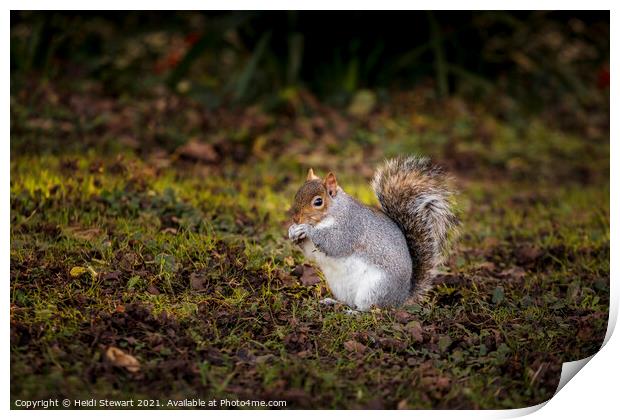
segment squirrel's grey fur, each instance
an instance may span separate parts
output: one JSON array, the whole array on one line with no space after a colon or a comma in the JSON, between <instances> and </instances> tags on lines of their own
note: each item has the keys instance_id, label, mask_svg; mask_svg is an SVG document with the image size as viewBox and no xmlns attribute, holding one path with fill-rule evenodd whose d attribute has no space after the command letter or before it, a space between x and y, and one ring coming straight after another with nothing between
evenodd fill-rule
<instances>
[{"instance_id":1,"label":"squirrel's grey fur","mask_svg":"<svg viewBox=\"0 0 620 420\"><path fill-rule=\"evenodd\" d=\"M391 219L381 212L363 205L340 189L327 212L330 225L324 228L320 222L317 226L308 225L306 236L316 248L312 253L318 252L335 259L353 256L366 263L377 267L385 274L383 280L369 293L373 296L368 296L364 293L354 293L350 296L335 296L356 309L366 310L373 304L383 307L401 305L409 295L412 266L404 235ZM331 279L324 265L323 270L334 293L338 288L333 283L343 279ZM320 264L324 260L314 255L307 256Z\"/></svg>"},{"instance_id":2,"label":"squirrel's grey fur","mask_svg":"<svg viewBox=\"0 0 620 420\"><path fill-rule=\"evenodd\" d=\"M299 242L307 257L316 261L324 273L332 291L337 299L357 309L366 310L374 304L380 307L399 306L412 296L417 297L424 292L430 283L430 271L440 263L446 246L449 231L457 224L448 200L450 193L444 185L442 173L430 164L428 159L414 157L391 159L375 172L372 186L382 206L382 211L365 206L347 194L339 187L328 208L325 218L314 226L309 224L291 225L289 235L292 240ZM344 270L338 270L338 265L344 266ZM342 282L348 282L345 288Z\"/></svg>"}]
</instances>

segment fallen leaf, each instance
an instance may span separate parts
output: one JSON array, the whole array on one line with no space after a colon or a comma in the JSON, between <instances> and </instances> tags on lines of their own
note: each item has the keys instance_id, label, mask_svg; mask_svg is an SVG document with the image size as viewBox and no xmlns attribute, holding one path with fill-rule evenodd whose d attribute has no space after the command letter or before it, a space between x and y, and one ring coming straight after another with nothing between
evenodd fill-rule
<instances>
[{"instance_id":1,"label":"fallen leaf","mask_svg":"<svg viewBox=\"0 0 620 420\"><path fill-rule=\"evenodd\" d=\"M147 288L147 292L153 295L160 295L160 292L156 286L152 284L150 284Z\"/></svg>"},{"instance_id":2,"label":"fallen leaf","mask_svg":"<svg viewBox=\"0 0 620 420\"><path fill-rule=\"evenodd\" d=\"M516 279L520 279L526 276L526 271L521 267L516 266L518 267L514 267L507 269L506 269L500 272L499 276L502 277Z\"/></svg>"},{"instance_id":3,"label":"fallen leaf","mask_svg":"<svg viewBox=\"0 0 620 420\"><path fill-rule=\"evenodd\" d=\"M311 286L316 284L320 282L320 279L317 272L315 268L307 264L303 264L303 273L300 278L301 283L306 286Z\"/></svg>"},{"instance_id":4,"label":"fallen leaf","mask_svg":"<svg viewBox=\"0 0 620 420\"><path fill-rule=\"evenodd\" d=\"M290 285L294 283L295 281L291 275L280 269L276 269L276 276L283 284Z\"/></svg>"},{"instance_id":5,"label":"fallen leaf","mask_svg":"<svg viewBox=\"0 0 620 420\"><path fill-rule=\"evenodd\" d=\"M133 271L134 267L140 264L140 259L136 253L129 251L131 252L124 252L120 257L119 266L122 270L129 271ZM117 259L120 253L120 251L117 255Z\"/></svg>"},{"instance_id":6,"label":"fallen leaf","mask_svg":"<svg viewBox=\"0 0 620 420\"><path fill-rule=\"evenodd\" d=\"M420 322L416 321L411 321L405 326L406 330L416 342L422 342L423 340L423 336L422 334L423 330L421 325Z\"/></svg>"},{"instance_id":7,"label":"fallen leaf","mask_svg":"<svg viewBox=\"0 0 620 420\"><path fill-rule=\"evenodd\" d=\"M190 286L192 290L201 291L205 290L206 281L206 277L202 274L198 273L192 273L190 276Z\"/></svg>"},{"instance_id":8,"label":"fallen leaf","mask_svg":"<svg viewBox=\"0 0 620 420\"><path fill-rule=\"evenodd\" d=\"M101 279L105 281L116 281L120 279L121 273L120 271L113 271L102 274Z\"/></svg>"},{"instance_id":9,"label":"fallen leaf","mask_svg":"<svg viewBox=\"0 0 620 420\"><path fill-rule=\"evenodd\" d=\"M366 346L354 340L349 340L344 343L344 347L349 351L357 353L364 353L366 349Z\"/></svg>"},{"instance_id":10,"label":"fallen leaf","mask_svg":"<svg viewBox=\"0 0 620 420\"><path fill-rule=\"evenodd\" d=\"M214 147L210 144L204 143L194 139L177 149L177 153L181 158L207 163L215 163L220 160L219 156Z\"/></svg>"},{"instance_id":11,"label":"fallen leaf","mask_svg":"<svg viewBox=\"0 0 620 420\"><path fill-rule=\"evenodd\" d=\"M132 373L137 373L140 369L140 364L138 360L134 357L126 353L120 349L112 346L107 349L105 354L108 361L115 366L123 368Z\"/></svg>"},{"instance_id":12,"label":"fallen leaf","mask_svg":"<svg viewBox=\"0 0 620 420\"><path fill-rule=\"evenodd\" d=\"M76 277L80 277L80 276L89 271L85 268L80 266L75 266L77 267L73 267L70 271L70 275L75 278Z\"/></svg>"},{"instance_id":13,"label":"fallen leaf","mask_svg":"<svg viewBox=\"0 0 620 420\"><path fill-rule=\"evenodd\" d=\"M401 323L406 324L409 320L413 318L413 315L404 310L396 310L394 314L397 321Z\"/></svg>"},{"instance_id":14,"label":"fallen leaf","mask_svg":"<svg viewBox=\"0 0 620 420\"><path fill-rule=\"evenodd\" d=\"M96 238L101 235L102 231L98 228L84 228L80 226L72 226L64 229L63 231L67 236L71 236L78 239L83 240L88 240L86 241L92 240Z\"/></svg>"},{"instance_id":15,"label":"fallen leaf","mask_svg":"<svg viewBox=\"0 0 620 420\"><path fill-rule=\"evenodd\" d=\"M397 339L389 337L379 338L379 342L383 348L392 351L401 351L405 349L407 344Z\"/></svg>"},{"instance_id":16,"label":"fallen leaf","mask_svg":"<svg viewBox=\"0 0 620 420\"><path fill-rule=\"evenodd\" d=\"M477 269L485 271L490 272L494 271L496 269L496 265L492 262L488 261L477 264L476 267Z\"/></svg>"}]
</instances>

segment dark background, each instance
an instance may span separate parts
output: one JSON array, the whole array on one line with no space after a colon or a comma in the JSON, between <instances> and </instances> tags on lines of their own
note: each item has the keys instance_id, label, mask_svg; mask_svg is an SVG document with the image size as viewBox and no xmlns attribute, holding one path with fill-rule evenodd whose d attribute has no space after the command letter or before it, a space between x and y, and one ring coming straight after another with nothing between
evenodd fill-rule
<instances>
[{"instance_id":1,"label":"dark background","mask_svg":"<svg viewBox=\"0 0 620 420\"><path fill-rule=\"evenodd\" d=\"M501 11L475 12L373 11L367 12L257 11L253 12L71 12L61 13L11 12L11 68L15 75L32 72L47 78L95 78L103 82L104 91L118 95L142 90L160 82L181 90L212 107L260 100L273 107L283 106L283 91L302 88L333 104L345 105L356 91L369 87L381 95L426 84L432 85L438 98L457 94L489 103L498 113L510 114L502 98L514 100L529 114L549 114L551 119L563 116L557 124L571 128L583 128L587 123L585 113L607 107L609 76L609 12L555 12ZM12 89L19 87L20 77L12 79Z\"/></svg>"}]
</instances>

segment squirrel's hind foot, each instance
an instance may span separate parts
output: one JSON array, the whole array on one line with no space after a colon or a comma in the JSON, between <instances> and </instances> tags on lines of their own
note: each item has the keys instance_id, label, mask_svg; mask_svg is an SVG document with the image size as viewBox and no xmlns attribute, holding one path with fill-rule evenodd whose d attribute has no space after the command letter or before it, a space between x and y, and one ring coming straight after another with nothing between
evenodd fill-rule
<instances>
[{"instance_id":1,"label":"squirrel's hind foot","mask_svg":"<svg viewBox=\"0 0 620 420\"><path fill-rule=\"evenodd\" d=\"M358 315L362 312L361 311L349 308L345 308L343 311L345 314L350 315Z\"/></svg>"},{"instance_id":2,"label":"squirrel's hind foot","mask_svg":"<svg viewBox=\"0 0 620 420\"><path fill-rule=\"evenodd\" d=\"M346 306L346 304L335 299L327 297L319 301L320 304L327 306L331 306L342 305ZM344 307L346 308L343 308L343 312L348 315L357 315L361 313L361 311L348 307Z\"/></svg>"},{"instance_id":3,"label":"squirrel's hind foot","mask_svg":"<svg viewBox=\"0 0 620 420\"><path fill-rule=\"evenodd\" d=\"M328 306L332 306L340 304L342 304L341 302L335 299L327 297L319 301L320 304Z\"/></svg>"}]
</instances>

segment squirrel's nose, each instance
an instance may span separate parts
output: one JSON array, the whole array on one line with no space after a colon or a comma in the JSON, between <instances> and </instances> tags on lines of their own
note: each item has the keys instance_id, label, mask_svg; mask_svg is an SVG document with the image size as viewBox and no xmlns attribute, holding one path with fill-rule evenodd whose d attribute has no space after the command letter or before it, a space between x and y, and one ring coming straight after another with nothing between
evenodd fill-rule
<instances>
[{"instance_id":1,"label":"squirrel's nose","mask_svg":"<svg viewBox=\"0 0 620 420\"><path fill-rule=\"evenodd\" d=\"M299 215L295 214L292 218L294 223L299 224L300 219Z\"/></svg>"}]
</instances>

